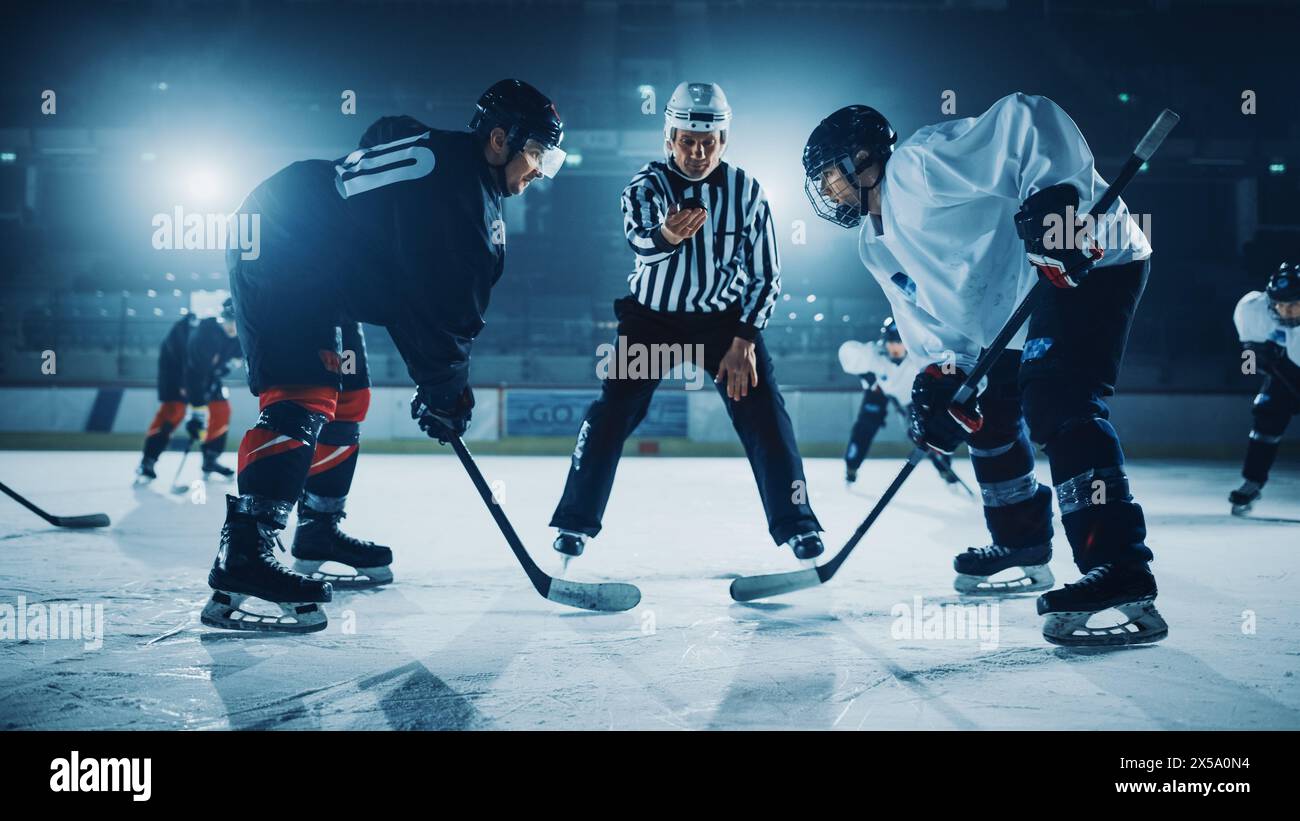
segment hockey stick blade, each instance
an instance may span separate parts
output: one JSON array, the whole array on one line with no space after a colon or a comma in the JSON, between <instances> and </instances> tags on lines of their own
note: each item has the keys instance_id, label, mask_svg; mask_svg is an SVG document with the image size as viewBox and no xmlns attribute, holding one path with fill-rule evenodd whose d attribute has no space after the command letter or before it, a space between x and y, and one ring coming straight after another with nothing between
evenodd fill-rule
<instances>
[{"instance_id":1,"label":"hockey stick blade","mask_svg":"<svg viewBox=\"0 0 1300 821\"><path fill-rule=\"evenodd\" d=\"M730 586L730 595L734 601L745 602L789 593L819 585L824 581L819 573L820 567L798 571L754 576L744 576L734 579Z\"/></svg>"},{"instance_id":2,"label":"hockey stick blade","mask_svg":"<svg viewBox=\"0 0 1300 821\"><path fill-rule=\"evenodd\" d=\"M107 527L112 523L106 514L100 513L72 516L58 516L50 514L37 506L4 484L0 482L0 490L43 519L54 526L72 529L86 529Z\"/></svg>"},{"instance_id":3,"label":"hockey stick blade","mask_svg":"<svg viewBox=\"0 0 1300 821\"><path fill-rule=\"evenodd\" d=\"M51 516L49 520L55 526L72 529L88 529L110 527L111 519L106 514L98 513L75 516Z\"/></svg>"},{"instance_id":4,"label":"hockey stick blade","mask_svg":"<svg viewBox=\"0 0 1300 821\"><path fill-rule=\"evenodd\" d=\"M582 583L552 577L545 597L550 601L586 610L602 612L622 612L636 607L641 599L641 592L635 585L615 582L603 583Z\"/></svg>"},{"instance_id":5,"label":"hockey stick blade","mask_svg":"<svg viewBox=\"0 0 1300 821\"><path fill-rule=\"evenodd\" d=\"M550 601L586 610L601 612L618 612L633 608L640 602L641 594L637 587L624 583L584 583L555 578L544 572L530 556L510 523L497 499L462 440L454 436L450 443L503 535L537 592Z\"/></svg>"}]
</instances>

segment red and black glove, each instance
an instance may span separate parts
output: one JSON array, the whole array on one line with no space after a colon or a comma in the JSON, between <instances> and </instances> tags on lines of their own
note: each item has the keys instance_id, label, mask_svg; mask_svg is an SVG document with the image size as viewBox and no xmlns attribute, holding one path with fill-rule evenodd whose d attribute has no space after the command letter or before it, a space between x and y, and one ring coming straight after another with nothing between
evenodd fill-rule
<instances>
[{"instance_id":1,"label":"red and black glove","mask_svg":"<svg viewBox=\"0 0 1300 821\"><path fill-rule=\"evenodd\" d=\"M461 392L449 401L444 397L434 396L424 387L418 388L411 401L411 414L422 431L431 438L436 439L444 445L454 437L460 437L467 431L475 402L472 389L467 385Z\"/></svg>"},{"instance_id":2,"label":"red and black glove","mask_svg":"<svg viewBox=\"0 0 1300 821\"><path fill-rule=\"evenodd\" d=\"M952 405L953 398L966 379L965 373L959 368L946 373L938 364L931 364L916 376L913 384L911 421L909 436L918 445L943 454L952 454L967 435L980 429L983 421L977 406L977 398L974 394L962 405Z\"/></svg>"},{"instance_id":3,"label":"red and black glove","mask_svg":"<svg viewBox=\"0 0 1300 821\"><path fill-rule=\"evenodd\" d=\"M1058 288L1076 288L1104 253L1090 232L1081 231L1077 213L1079 193L1071 184L1058 184L1037 192L1025 200L1015 218L1016 232L1024 242L1028 259L1042 277Z\"/></svg>"}]
</instances>

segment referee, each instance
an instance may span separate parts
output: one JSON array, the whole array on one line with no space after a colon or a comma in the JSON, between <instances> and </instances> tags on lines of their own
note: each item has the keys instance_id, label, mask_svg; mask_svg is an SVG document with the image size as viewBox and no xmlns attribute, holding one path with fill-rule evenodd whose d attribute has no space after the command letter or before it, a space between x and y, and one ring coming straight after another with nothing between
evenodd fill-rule
<instances>
[{"instance_id":1,"label":"referee","mask_svg":"<svg viewBox=\"0 0 1300 821\"><path fill-rule=\"evenodd\" d=\"M665 110L665 160L650 162L637 173L623 193L624 230L635 256L635 269L629 277L630 293L614 302L619 347L640 346L680 360L679 350L703 352L695 364L710 372L750 461L773 539L779 545L789 545L798 559L812 559L823 553L819 523L809 505L801 459L761 332L772 312L780 289L779 260L770 210L762 186L742 169L722 161L732 112L720 87L709 83L681 83L674 92ZM589 538L598 535L624 442L643 419L663 373L610 372L603 380L601 395L589 408L580 428L564 491L550 524L560 530L553 547L567 558L581 555Z\"/></svg>"}]
</instances>

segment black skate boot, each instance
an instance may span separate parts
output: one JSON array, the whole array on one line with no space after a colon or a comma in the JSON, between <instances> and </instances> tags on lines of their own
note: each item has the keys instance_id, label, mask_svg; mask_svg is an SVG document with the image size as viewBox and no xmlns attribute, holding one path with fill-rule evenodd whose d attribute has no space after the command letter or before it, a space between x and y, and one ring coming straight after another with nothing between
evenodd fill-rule
<instances>
[{"instance_id":1,"label":"black skate boot","mask_svg":"<svg viewBox=\"0 0 1300 821\"><path fill-rule=\"evenodd\" d=\"M856 468L846 466L845 477L845 481L846 485L853 485L856 481L858 472Z\"/></svg>"},{"instance_id":2,"label":"black skate boot","mask_svg":"<svg viewBox=\"0 0 1300 821\"><path fill-rule=\"evenodd\" d=\"M1251 511L1254 505L1262 497L1262 484L1247 479L1240 487L1230 492L1228 499L1232 505L1232 514L1236 516L1243 516Z\"/></svg>"},{"instance_id":3,"label":"black skate boot","mask_svg":"<svg viewBox=\"0 0 1300 821\"><path fill-rule=\"evenodd\" d=\"M1043 635L1050 643L1066 646L1109 646L1157 642L1168 635L1168 626L1154 606L1157 590L1156 582L1146 562L1101 565L1091 570L1078 581L1042 595L1037 600L1037 612L1047 617L1043 629ZM1114 608L1128 619L1119 625L1104 627L1091 627L1086 623L1095 613Z\"/></svg>"},{"instance_id":4,"label":"black skate boot","mask_svg":"<svg viewBox=\"0 0 1300 821\"><path fill-rule=\"evenodd\" d=\"M553 543L553 548L561 555L561 577L565 574L572 559L582 555L586 544L590 537L584 533L561 529Z\"/></svg>"},{"instance_id":5,"label":"black skate boot","mask_svg":"<svg viewBox=\"0 0 1300 821\"><path fill-rule=\"evenodd\" d=\"M331 584L306 578L288 569L277 560L274 553L278 542L273 527L238 509L238 498L227 495L227 518L222 530L218 554L207 580L215 592L201 613L201 622L209 626L230 629L275 632L312 632L322 630L327 626L327 617L320 604L332 600ZM281 613L276 615L260 614L244 608L244 603L251 596L279 606Z\"/></svg>"},{"instance_id":6,"label":"black skate boot","mask_svg":"<svg viewBox=\"0 0 1300 821\"><path fill-rule=\"evenodd\" d=\"M824 552L824 545L817 532L813 531L796 535L784 544L791 548L795 557L801 561L809 561L814 560Z\"/></svg>"},{"instance_id":7,"label":"black skate boot","mask_svg":"<svg viewBox=\"0 0 1300 821\"><path fill-rule=\"evenodd\" d=\"M144 457L137 469L135 483L139 485L147 484L157 478L155 470L156 459Z\"/></svg>"},{"instance_id":8,"label":"black skate boot","mask_svg":"<svg viewBox=\"0 0 1300 821\"><path fill-rule=\"evenodd\" d=\"M342 511L322 512L309 507L300 501L298 507L298 522L291 550L294 560L294 570L316 580L326 581L341 589L365 588L386 584L394 580L391 568L392 552L389 547L358 539L342 532L337 525L346 514ZM351 574L322 571L321 566L331 561L350 566L353 570Z\"/></svg>"},{"instance_id":9,"label":"black skate boot","mask_svg":"<svg viewBox=\"0 0 1300 821\"><path fill-rule=\"evenodd\" d=\"M1051 589L1055 581L1048 564L1052 554L1050 543L1017 549L994 544L983 547L973 547L954 558L954 569L959 573L953 585L960 594L973 596L1013 594ZM1006 580L992 580L992 576L1012 568L1019 568L1021 576Z\"/></svg>"},{"instance_id":10,"label":"black skate boot","mask_svg":"<svg viewBox=\"0 0 1300 821\"><path fill-rule=\"evenodd\" d=\"M205 481L213 474L227 480L234 476L235 472L234 470L222 464L218 461L219 453L212 451L203 451L203 463L201 468Z\"/></svg>"}]
</instances>

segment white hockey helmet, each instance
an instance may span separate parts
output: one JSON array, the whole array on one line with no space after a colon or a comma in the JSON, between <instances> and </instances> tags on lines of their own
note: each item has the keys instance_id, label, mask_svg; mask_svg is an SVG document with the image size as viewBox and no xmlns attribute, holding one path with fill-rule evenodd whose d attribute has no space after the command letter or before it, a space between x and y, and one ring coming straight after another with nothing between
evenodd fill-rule
<instances>
[{"instance_id":1,"label":"white hockey helmet","mask_svg":"<svg viewBox=\"0 0 1300 821\"><path fill-rule=\"evenodd\" d=\"M684 83L679 84L666 105L664 130L665 142L665 152L669 153L668 144L672 142L674 128L698 132L727 132L732 116L732 110L721 87L713 83Z\"/></svg>"}]
</instances>

